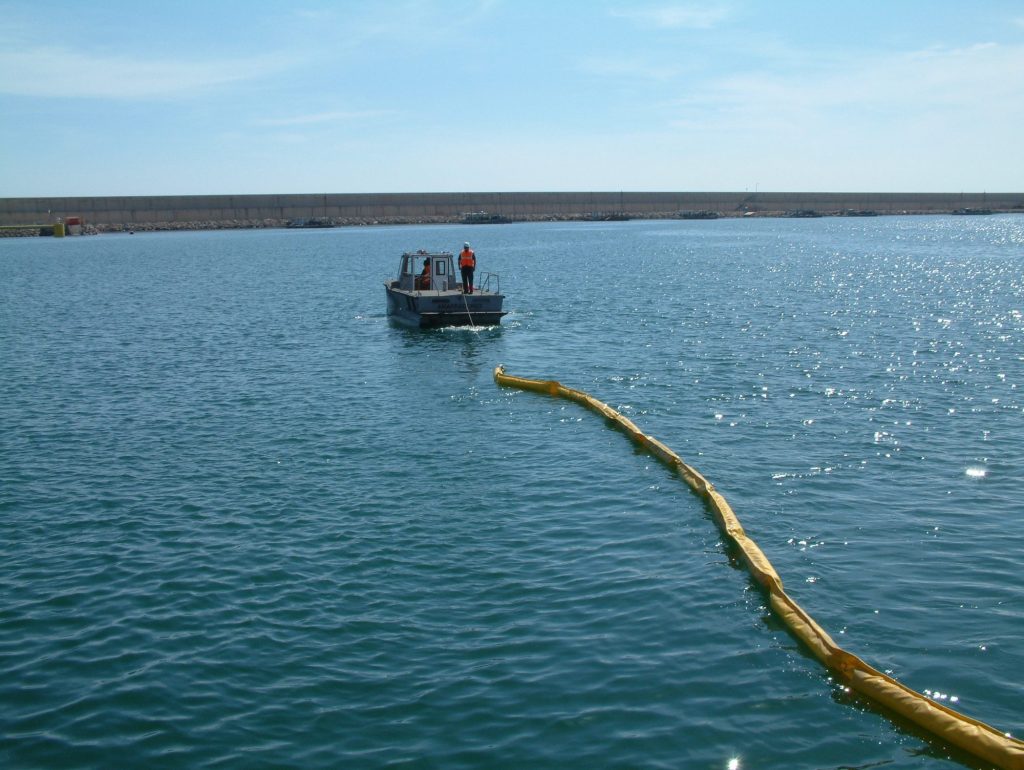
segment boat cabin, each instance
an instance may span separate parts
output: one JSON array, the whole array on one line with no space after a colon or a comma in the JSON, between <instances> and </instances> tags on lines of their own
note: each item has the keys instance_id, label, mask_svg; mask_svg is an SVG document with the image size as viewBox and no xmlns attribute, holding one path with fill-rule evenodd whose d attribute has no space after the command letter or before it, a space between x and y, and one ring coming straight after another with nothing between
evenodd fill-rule
<instances>
[{"instance_id":1,"label":"boat cabin","mask_svg":"<svg viewBox=\"0 0 1024 770\"><path fill-rule=\"evenodd\" d=\"M398 289L408 291L419 291L424 290L445 291L458 289L452 254L448 252L430 253L422 250L414 253L406 253L402 254L398 277Z\"/></svg>"}]
</instances>

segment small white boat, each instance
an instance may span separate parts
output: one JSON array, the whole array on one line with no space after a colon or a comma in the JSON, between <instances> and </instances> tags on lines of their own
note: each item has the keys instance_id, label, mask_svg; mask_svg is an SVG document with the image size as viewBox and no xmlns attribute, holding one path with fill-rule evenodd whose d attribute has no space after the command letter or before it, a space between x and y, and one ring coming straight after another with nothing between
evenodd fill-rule
<instances>
[{"instance_id":1,"label":"small white boat","mask_svg":"<svg viewBox=\"0 0 1024 770\"><path fill-rule=\"evenodd\" d=\"M504 297L500 288L500 277L493 273L480 273L470 293L465 292L456 272L452 252L431 253L421 250L414 253L408 251L402 255L397 279L385 281L387 300L387 314L398 322L421 328L433 328L445 326L489 326L498 324L506 312L502 310Z\"/></svg>"}]
</instances>

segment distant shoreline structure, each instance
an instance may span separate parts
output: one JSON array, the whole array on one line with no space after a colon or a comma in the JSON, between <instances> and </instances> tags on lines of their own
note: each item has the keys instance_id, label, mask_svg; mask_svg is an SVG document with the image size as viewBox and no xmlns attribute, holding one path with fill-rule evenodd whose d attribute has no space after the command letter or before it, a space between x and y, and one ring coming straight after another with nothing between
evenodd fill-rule
<instances>
[{"instance_id":1,"label":"distant shoreline structure","mask_svg":"<svg viewBox=\"0 0 1024 770\"><path fill-rule=\"evenodd\" d=\"M611 221L629 219L707 219L747 217L869 216L907 214L955 214L1024 213L1024 193L791 193L745 192L511 192L221 195L0 198L0 234L28 234L70 219L81 219L82 232L283 228L300 221L316 221L322 226L353 226L467 223L467 211L476 222L508 223L530 221Z\"/></svg>"}]
</instances>

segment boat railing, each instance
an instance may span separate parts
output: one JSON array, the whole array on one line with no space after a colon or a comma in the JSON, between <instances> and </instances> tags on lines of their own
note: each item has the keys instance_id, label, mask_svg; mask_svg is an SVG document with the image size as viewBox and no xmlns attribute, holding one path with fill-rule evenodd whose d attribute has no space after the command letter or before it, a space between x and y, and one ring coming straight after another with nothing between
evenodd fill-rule
<instances>
[{"instance_id":1,"label":"boat railing","mask_svg":"<svg viewBox=\"0 0 1024 770\"><path fill-rule=\"evenodd\" d=\"M497 294L501 294L500 285L500 276L495 273L485 272L481 274L480 279L476 284L476 288L479 288L483 292L492 292ZM492 291L492 281L493 280L494 287Z\"/></svg>"},{"instance_id":2,"label":"boat railing","mask_svg":"<svg viewBox=\"0 0 1024 770\"><path fill-rule=\"evenodd\" d=\"M456 289L458 284L450 275L428 277L425 283L423 276L416 275L413 287L416 292L429 292L437 294L447 291L451 291Z\"/></svg>"}]
</instances>

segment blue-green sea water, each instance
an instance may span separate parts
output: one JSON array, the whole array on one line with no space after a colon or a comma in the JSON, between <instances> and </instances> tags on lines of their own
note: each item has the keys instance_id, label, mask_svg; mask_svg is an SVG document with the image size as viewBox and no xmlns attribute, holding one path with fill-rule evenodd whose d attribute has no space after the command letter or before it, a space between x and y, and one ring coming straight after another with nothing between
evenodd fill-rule
<instances>
[{"instance_id":1,"label":"blue-green sea water","mask_svg":"<svg viewBox=\"0 0 1024 770\"><path fill-rule=\"evenodd\" d=\"M786 220L649 221L146 234L0 241L0 762L3 768L723 768L982 767L844 692L768 613L764 597L727 551L703 504L669 471L596 416L569 402L494 386L491 370L561 381L611 404L703 472L723 493L799 602L841 645L917 690L1017 736L1024 730L1024 216ZM414 331L388 323L383 285L404 250L456 248L470 239L484 271L499 272L509 314L500 328Z\"/></svg>"}]
</instances>

